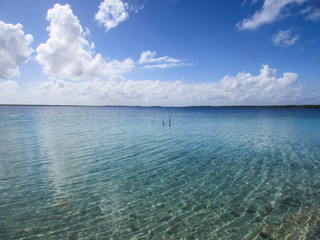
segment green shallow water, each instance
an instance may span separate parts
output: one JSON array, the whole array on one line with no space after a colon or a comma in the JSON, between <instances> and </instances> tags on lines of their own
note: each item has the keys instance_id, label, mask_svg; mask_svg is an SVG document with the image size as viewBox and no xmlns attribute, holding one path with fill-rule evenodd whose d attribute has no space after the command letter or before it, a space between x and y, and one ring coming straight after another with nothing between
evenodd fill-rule
<instances>
[{"instance_id":1,"label":"green shallow water","mask_svg":"<svg viewBox=\"0 0 320 240\"><path fill-rule=\"evenodd\" d=\"M320 227L320 111L316 109L212 108L135 108L79 107L0 107L0 239L318 239ZM173 124L168 124L169 118Z\"/></svg>"}]
</instances>

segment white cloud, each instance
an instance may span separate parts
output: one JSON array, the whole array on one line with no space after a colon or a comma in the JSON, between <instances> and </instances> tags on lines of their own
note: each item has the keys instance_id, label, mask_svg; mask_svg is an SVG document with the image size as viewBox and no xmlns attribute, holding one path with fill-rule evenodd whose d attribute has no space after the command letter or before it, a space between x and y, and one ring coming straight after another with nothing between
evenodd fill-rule
<instances>
[{"instance_id":1,"label":"white cloud","mask_svg":"<svg viewBox=\"0 0 320 240\"><path fill-rule=\"evenodd\" d=\"M96 13L95 18L98 22L102 24L106 27L106 31L117 26L120 23L128 19L129 15L127 11L128 7L128 5L120 0L105 0L100 4L99 9L100 10Z\"/></svg>"},{"instance_id":2,"label":"white cloud","mask_svg":"<svg viewBox=\"0 0 320 240\"><path fill-rule=\"evenodd\" d=\"M74 82L68 82L63 80L42 82L31 85L25 93L12 97L13 101L19 101L24 103L43 104L77 104L100 105L152 105L175 106L198 105L250 105L283 104L297 104L316 103L320 100L319 91L310 93L301 86L297 85L298 75L295 73L286 72L280 77L276 77L277 70L271 68L267 65L263 65L258 75L254 75L244 72L239 73L235 76L226 76L221 80L217 82L195 83L186 83L179 81L154 81L150 80L140 81L123 80L121 81L104 81L97 79L92 81ZM0 102L5 101L3 96L0 95Z\"/></svg>"},{"instance_id":3,"label":"white cloud","mask_svg":"<svg viewBox=\"0 0 320 240\"><path fill-rule=\"evenodd\" d=\"M0 80L0 91L1 95L5 95L9 96L16 92L18 88L18 83L14 82L16 81L8 80Z\"/></svg>"},{"instance_id":4,"label":"white cloud","mask_svg":"<svg viewBox=\"0 0 320 240\"><path fill-rule=\"evenodd\" d=\"M19 23L15 25L9 24L3 23L5 22L0 21L0 79L7 79L12 77L19 76L20 72L19 71L19 65L26 63L29 59L30 55L32 54L33 50L30 46L31 42L33 41L33 37L29 34L25 35L25 34L22 30L23 26Z\"/></svg>"},{"instance_id":5,"label":"white cloud","mask_svg":"<svg viewBox=\"0 0 320 240\"><path fill-rule=\"evenodd\" d=\"M21 95L18 92L18 90L19 86L17 82L10 80L0 80L0 103L3 104L11 104L22 103L18 101L21 99Z\"/></svg>"},{"instance_id":6,"label":"white cloud","mask_svg":"<svg viewBox=\"0 0 320 240\"><path fill-rule=\"evenodd\" d=\"M147 0L126 0L126 1L129 6L129 11L135 11L133 12L137 13L142 10L143 10L144 7L147 2Z\"/></svg>"},{"instance_id":7,"label":"white cloud","mask_svg":"<svg viewBox=\"0 0 320 240\"><path fill-rule=\"evenodd\" d=\"M107 62L99 53L94 55L94 43L89 43L84 36L88 35L88 31L84 32L76 16L74 16L69 5L63 5L55 4L53 8L48 11L47 20L50 21L50 26L47 28L49 32L49 38L46 43L38 45L36 58L40 65L42 66L44 73L62 78L65 78L73 80L80 80L98 77L105 77L129 71L134 68L134 63L132 59L128 58L121 62L121 61L114 60Z\"/></svg>"},{"instance_id":8,"label":"white cloud","mask_svg":"<svg viewBox=\"0 0 320 240\"><path fill-rule=\"evenodd\" d=\"M148 50L149 51L143 51L140 56L139 63L140 64L145 66L142 67L152 69L162 68L179 67L186 66L190 66L191 64L184 63L182 60L172 58L167 56L161 57L156 58L156 52L152 52Z\"/></svg>"},{"instance_id":9,"label":"white cloud","mask_svg":"<svg viewBox=\"0 0 320 240\"><path fill-rule=\"evenodd\" d=\"M306 8L301 11L302 14L306 15L306 19L308 20L317 21L320 19L320 9L318 8L314 8L309 6L309 7Z\"/></svg>"},{"instance_id":10,"label":"white cloud","mask_svg":"<svg viewBox=\"0 0 320 240\"><path fill-rule=\"evenodd\" d=\"M300 37L299 35L292 36L292 29L287 29L289 30L279 30L277 34L273 36L272 40L273 44L279 46L284 47L288 47L294 45L295 43Z\"/></svg>"},{"instance_id":11,"label":"white cloud","mask_svg":"<svg viewBox=\"0 0 320 240\"><path fill-rule=\"evenodd\" d=\"M241 6L245 6L243 5L247 4L248 0L243 0L241 4ZM254 4L258 2L260 0L252 0L251 3L252 4Z\"/></svg>"},{"instance_id":12,"label":"white cloud","mask_svg":"<svg viewBox=\"0 0 320 240\"><path fill-rule=\"evenodd\" d=\"M95 14L95 18L99 23L104 25L107 31L115 27L122 22L127 20L129 17L129 12L131 11L138 12L144 8L145 0L127 0L126 2L122 0L105 0L100 4L99 9L99 11Z\"/></svg>"},{"instance_id":13,"label":"white cloud","mask_svg":"<svg viewBox=\"0 0 320 240\"><path fill-rule=\"evenodd\" d=\"M252 17L246 18L240 22L236 25L239 30L243 30L247 29L250 30L254 30L264 24L271 23L279 19L283 16L282 12L288 5L296 3L297 4L301 4L308 1L309 0L265 0L262 9L256 11Z\"/></svg>"}]
</instances>

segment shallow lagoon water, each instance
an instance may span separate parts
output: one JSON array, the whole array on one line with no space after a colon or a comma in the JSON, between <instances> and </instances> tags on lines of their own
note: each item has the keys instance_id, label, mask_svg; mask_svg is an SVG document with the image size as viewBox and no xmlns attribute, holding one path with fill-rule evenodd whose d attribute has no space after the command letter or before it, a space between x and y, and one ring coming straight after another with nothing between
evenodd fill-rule
<instances>
[{"instance_id":1,"label":"shallow lagoon water","mask_svg":"<svg viewBox=\"0 0 320 240\"><path fill-rule=\"evenodd\" d=\"M235 108L154 108L126 107L75 107L1 106L0 114L0 239L294 239L315 239L320 236L320 113L319 109ZM169 118L172 123L169 128Z\"/></svg>"}]
</instances>

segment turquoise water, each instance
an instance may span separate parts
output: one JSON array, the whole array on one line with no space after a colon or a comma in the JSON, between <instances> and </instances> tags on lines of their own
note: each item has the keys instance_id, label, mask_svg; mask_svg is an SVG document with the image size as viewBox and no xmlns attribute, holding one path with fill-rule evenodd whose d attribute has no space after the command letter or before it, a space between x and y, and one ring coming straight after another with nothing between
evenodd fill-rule
<instances>
[{"instance_id":1,"label":"turquoise water","mask_svg":"<svg viewBox=\"0 0 320 240\"><path fill-rule=\"evenodd\" d=\"M320 236L320 109L234 108L181 108L97 107L11 107L1 106L0 111L0 239L294 239L315 239Z\"/></svg>"}]
</instances>

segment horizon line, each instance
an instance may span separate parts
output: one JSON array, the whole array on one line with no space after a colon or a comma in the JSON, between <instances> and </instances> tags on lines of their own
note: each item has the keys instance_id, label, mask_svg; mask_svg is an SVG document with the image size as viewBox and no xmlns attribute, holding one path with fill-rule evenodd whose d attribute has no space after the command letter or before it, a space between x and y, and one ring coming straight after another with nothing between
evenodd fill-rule
<instances>
[{"instance_id":1,"label":"horizon line","mask_svg":"<svg viewBox=\"0 0 320 240\"><path fill-rule=\"evenodd\" d=\"M193 105L187 106L189 105L183 106L169 106L153 105L155 106L149 105L98 105L94 105L74 104L0 104L0 106L37 106L42 107L40 106L47 107L133 107L150 108L154 107L155 108L205 108L221 108L225 107L236 108L246 108L244 107L251 108L304 108L320 108L320 104L291 104L269 105Z\"/></svg>"}]
</instances>

